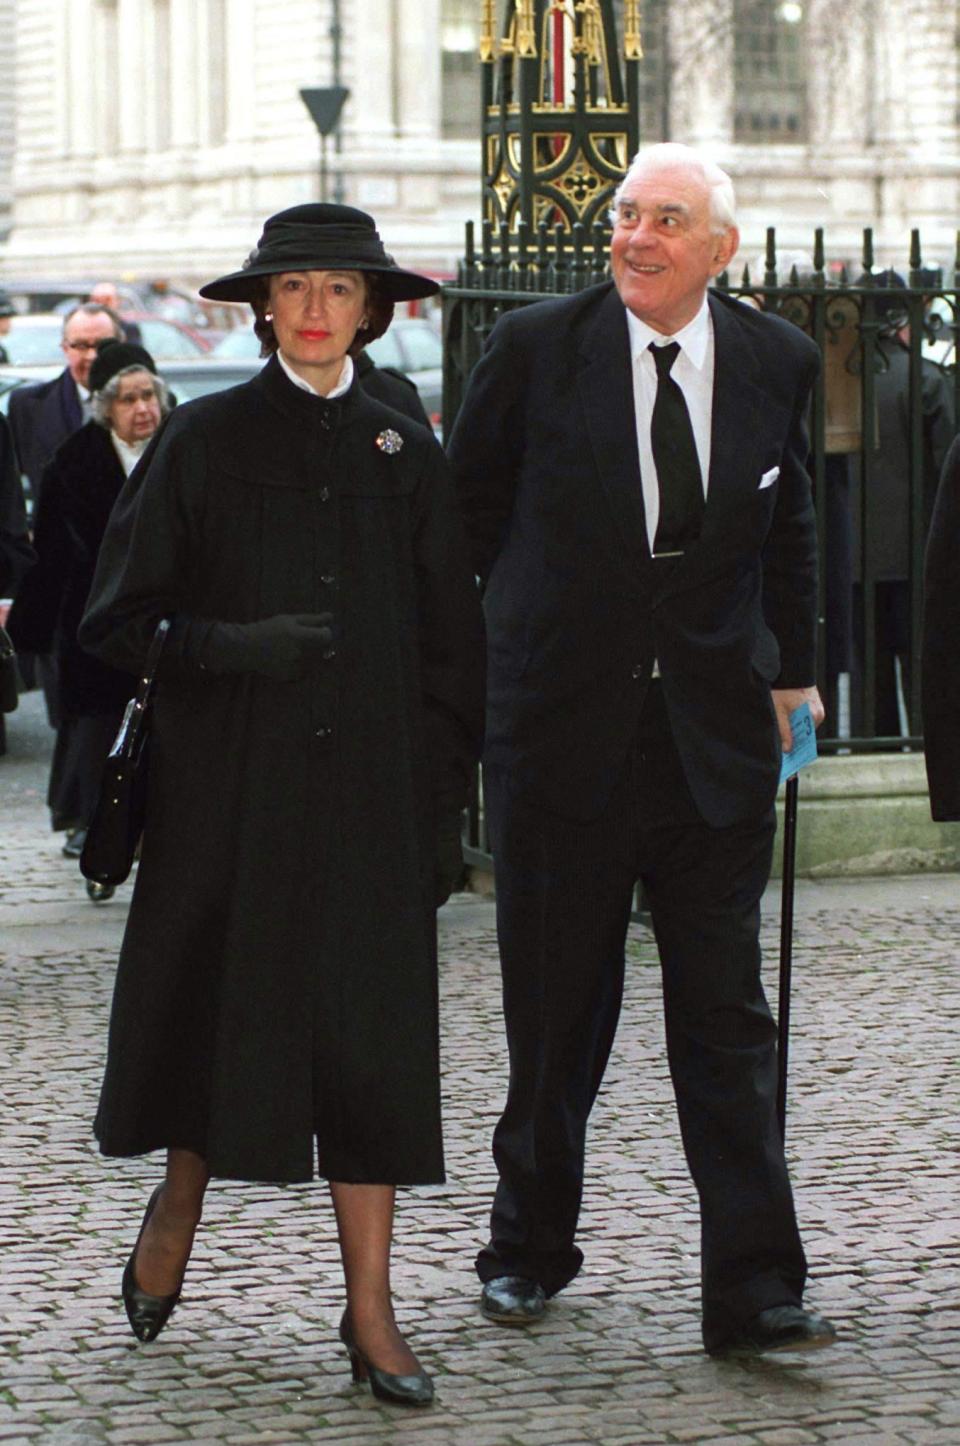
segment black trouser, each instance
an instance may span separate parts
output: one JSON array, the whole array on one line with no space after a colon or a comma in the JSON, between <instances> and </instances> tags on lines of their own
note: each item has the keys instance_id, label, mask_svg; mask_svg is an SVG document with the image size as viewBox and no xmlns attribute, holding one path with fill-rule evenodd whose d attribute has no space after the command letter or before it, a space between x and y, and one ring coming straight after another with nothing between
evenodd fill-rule
<instances>
[{"instance_id":1,"label":"black trouser","mask_svg":"<svg viewBox=\"0 0 960 1446\"><path fill-rule=\"evenodd\" d=\"M492 1240L477 1258L482 1281L510 1273L538 1280L552 1296L576 1275L584 1258L574 1242L582 1192L586 1125L609 1056L621 1005L625 942L634 883L642 879L661 957L668 1056L686 1156L701 1202L704 1339L708 1347L721 1343L734 1327L768 1305L800 1302L806 1270L776 1116L776 1032L760 982L759 901L769 876L775 820L773 811L729 828L706 827L690 795L671 736L660 686L653 683L623 784L600 818L586 825L551 817L511 796L504 777L484 776L496 868L498 924L511 1073L507 1103L493 1139L500 1179L492 1211Z\"/></svg>"}]
</instances>

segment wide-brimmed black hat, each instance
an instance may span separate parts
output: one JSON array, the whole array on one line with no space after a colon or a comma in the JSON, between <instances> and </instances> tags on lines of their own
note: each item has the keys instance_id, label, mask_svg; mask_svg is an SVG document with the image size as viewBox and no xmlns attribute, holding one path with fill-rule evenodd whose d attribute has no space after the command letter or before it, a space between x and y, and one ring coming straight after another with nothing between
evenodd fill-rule
<instances>
[{"instance_id":1,"label":"wide-brimmed black hat","mask_svg":"<svg viewBox=\"0 0 960 1446\"><path fill-rule=\"evenodd\" d=\"M426 276L400 268L384 248L372 217L359 209L338 204L316 203L292 207L267 219L257 246L240 270L200 287L200 295L210 300L251 301L254 278L292 271L327 270L356 270L377 275L386 296L392 301L411 300L436 294L440 285Z\"/></svg>"},{"instance_id":2,"label":"wide-brimmed black hat","mask_svg":"<svg viewBox=\"0 0 960 1446\"><path fill-rule=\"evenodd\" d=\"M97 354L90 367L87 385L91 392L100 391L116 375L127 368L138 367L157 375L156 363L148 351L142 346L107 336L97 343Z\"/></svg>"}]
</instances>

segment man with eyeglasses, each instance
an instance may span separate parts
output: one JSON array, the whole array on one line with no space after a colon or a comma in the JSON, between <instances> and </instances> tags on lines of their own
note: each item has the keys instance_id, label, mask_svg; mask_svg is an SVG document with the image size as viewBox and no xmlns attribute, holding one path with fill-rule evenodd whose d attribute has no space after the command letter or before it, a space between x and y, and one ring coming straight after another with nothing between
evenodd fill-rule
<instances>
[{"instance_id":1,"label":"man with eyeglasses","mask_svg":"<svg viewBox=\"0 0 960 1446\"><path fill-rule=\"evenodd\" d=\"M65 369L51 381L16 388L10 398L9 418L21 472L27 478L35 507L43 469L62 442L89 418L89 394L87 383L91 365L96 355L97 342L106 337L126 338L116 312L101 304L84 302L65 316L61 346L66 359Z\"/></svg>"},{"instance_id":2,"label":"man with eyeglasses","mask_svg":"<svg viewBox=\"0 0 960 1446\"><path fill-rule=\"evenodd\" d=\"M9 421L20 472L26 480L35 514L44 469L61 444L90 418L90 396L87 384L98 341L107 337L126 338L117 314L102 304L87 302L77 306L65 316L61 346L67 362L63 371L53 380L15 388L10 397ZM60 721L59 692L53 659L45 656L20 656L21 668L31 687L34 681L43 689L50 726L56 728Z\"/></svg>"}]
</instances>

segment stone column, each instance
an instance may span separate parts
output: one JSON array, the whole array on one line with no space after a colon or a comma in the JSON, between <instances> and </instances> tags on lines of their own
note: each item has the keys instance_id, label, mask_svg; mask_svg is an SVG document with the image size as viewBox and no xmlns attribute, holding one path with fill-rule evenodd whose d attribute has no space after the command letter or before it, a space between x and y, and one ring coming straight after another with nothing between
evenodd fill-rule
<instances>
[{"instance_id":1,"label":"stone column","mask_svg":"<svg viewBox=\"0 0 960 1446\"><path fill-rule=\"evenodd\" d=\"M380 143L395 138L399 128L399 71L405 63L395 45L399 37L399 0L357 0L352 9L352 20L345 12L344 22L355 27L354 55L363 58L347 81L351 89L352 129L361 148L376 149Z\"/></svg>"},{"instance_id":2,"label":"stone column","mask_svg":"<svg viewBox=\"0 0 960 1446\"><path fill-rule=\"evenodd\" d=\"M170 0L170 46L172 86L176 96L176 104L171 106L170 131L171 142L174 147L193 148L199 140L198 53L200 46L198 5L195 0Z\"/></svg>"},{"instance_id":3,"label":"stone column","mask_svg":"<svg viewBox=\"0 0 960 1446\"><path fill-rule=\"evenodd\" d=\"M118 0L117 13L117 43L116 68L119 84L116 93L105 97L105 103L115 106L119 114L118 137L120 154L142 152L146 147L148 116L147 108L144 104L143 84L149 63L145 43L144 6L141 0Z\"/></svg>"},{"instance_id":4,"label":"stone column","mask_svg":"<svg viewBox=\"0 0 960 1446\"><path fill-rule=\"evenodd\" d=\"M402 39L402 50L398 70L399 127L401 136L434 140L439 135L441 66L438 38L440 30L440 0L397 0L399 34Z\"/></svg>"}]
</instances>

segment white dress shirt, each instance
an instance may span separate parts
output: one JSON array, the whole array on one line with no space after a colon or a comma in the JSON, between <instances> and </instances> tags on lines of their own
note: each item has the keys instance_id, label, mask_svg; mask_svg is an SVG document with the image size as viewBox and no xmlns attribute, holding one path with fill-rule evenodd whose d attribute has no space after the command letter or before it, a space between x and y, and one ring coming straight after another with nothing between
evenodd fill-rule
<instances>
[{"instance_id":1,"label":"white dress shirt","mask_svg":"<svg viewBox=\"0 0 960 1446\"><path fill-rule=\"evenodd\" d=\"M682 391L689 412L706 498L710 461L713 386L714 378L714 331L706 295L701 308L693 319L673 336L666 336L654 330L628 310L626 314L631 347L634 400L641 480L649 546L652 553L659 518L660 494L651 441L651 422L657 390L656 364L648 349L651 343L658 346L676 342L681 347L670 373Z\"/></svg>"},{"instance_id":2,"label":"white dress shirt","mask_svg":"<svg viewBox=\"0 0 960 1446\"><path fill-rule=\"evenodd\" d=\"M344 394L348 391L353 379L354 371L353 359L349 355L345 356L342 370L338 382L331 391L325 394L319 392L312 386L292 368L283 355L282 351L278 350L276 354L278 361L291 382L300 389L305 391L315 396L324 396L328 399L334 399Z\"/></svg>"}]
</instances>

